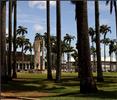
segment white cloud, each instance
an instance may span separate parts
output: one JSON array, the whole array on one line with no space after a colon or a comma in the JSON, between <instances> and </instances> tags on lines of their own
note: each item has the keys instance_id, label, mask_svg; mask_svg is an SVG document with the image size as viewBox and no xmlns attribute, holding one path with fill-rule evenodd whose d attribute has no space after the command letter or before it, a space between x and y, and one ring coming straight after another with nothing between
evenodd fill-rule
<instances>
[{"instance_id":1,"label":"white cloud","mask_svg":"<svg viewBox=\"0 0 117 100\"><path fill-rule=\"evenodd\" d=\"M46 9L46 1L30 1L28 2L29 6L29 7L34 8L35 7L41 9ZM55 6L56 4L56 2L54 1L50 1L50 6Z\"/></svg>"},{"instance_id":2,"label":"white cloud","mask_svg":"<svg viewBox=\"0 0 117 100\"><path fill-rule=\"evenodd\" d=\"M44 30L43 26L39 25L40 24L35 24L34 27L35 32L42 32Z\"/></svg>"}]
</instances>

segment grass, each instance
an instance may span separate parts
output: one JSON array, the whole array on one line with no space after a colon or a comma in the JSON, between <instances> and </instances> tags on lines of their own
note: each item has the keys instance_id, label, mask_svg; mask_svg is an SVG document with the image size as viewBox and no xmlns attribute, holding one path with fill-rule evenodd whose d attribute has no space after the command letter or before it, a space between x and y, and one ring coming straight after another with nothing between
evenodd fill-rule
<instances>
[{"instance_id":1,"label":"grass","mask_svg":"<svg viewBox=\"0 0 117 100\"><path fill-rule=\"evenodd\" d=\"M80 91L79 82L77 78L77 73L62 73L62 79L60 83L57 83L53 81L47 81L46 78L46 74L32 73L18 73L18 78L13 80L14 81L9 82L6 84L2 84L2 92L4 97L9 98L19 98L21 97L25 99L22 100L29 100L25 98L32 98L34 98L30 100L103 100L101 99L108 100L117 100L117 73L113 72L108 72L104 73L104 82L97 82L97 86L99 91L97 93L87 94L80 94ZM96 73L94 73L94 76L96 76ZM56 76L54 75L53 75L54 77Z\"/></svg>"}]
</instances>

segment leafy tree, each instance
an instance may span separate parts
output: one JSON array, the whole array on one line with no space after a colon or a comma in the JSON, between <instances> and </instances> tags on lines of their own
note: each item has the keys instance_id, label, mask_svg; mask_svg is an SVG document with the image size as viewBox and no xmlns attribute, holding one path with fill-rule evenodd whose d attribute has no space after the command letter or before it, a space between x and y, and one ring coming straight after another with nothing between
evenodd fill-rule
<instances>
[{"instance_id":1,"label":"leafy tree","mask_svg":"<svg viewBox=\"0 0 117 100\"><path fill-rule=\"evenodd\" d=\"M107 25L101 25L100 28L100 33L104 35L102 42L104 45L104 63L106 59L106 52L105 48L106 50L106 45L108 45L109 41L108 37L106 40L106 36L109 31L111 34L111 30L109 26ZM104 64L105 69L106 69L106 65Z\"/></svg>"},{"instance_id":2,"label":"leafy tree","mask_svg":"<svg viewBox=\"0 0 117 100\"><path fill-rule=\"evenodd\" d=\"M106 67L105 63L106 59L106 45L109 45L110 41L110 39L109 38L105 38L100 41L104 44L104 68L106 72Z\"/></svg>"},{"instance_id":3,"label":"leafy tree","mask_svg":"<svg viewBox=\"0 0 117 100\"><path fill-rule=\"evenodd\" d=\"M117 40L117 4L116 0L107 0L106 3L106 5L110 4L110 11L111 15L114 7L115 16L116 28L116 42ZM117 51L116 53L116 63L117 61ZM116 44L117 46L117 41ZM117 62L116 65L117 67Z\"/></svg>"},{"instance_id":4,"label":"leafy tree","mask_svg":"<svg viewBox=\"0 0 117 100\"><path fill-rule=\"evenodd\" d=\"M114 50L114 42L115 41L111 40L109 45L109 49L110 61L110 71L112 71L112 63L111 65L112 61L112 54Z\"/></svg>"},{"instance_id":5,"label":"leafy tree","mask_svg":"<svg viewBox=\"0 0 117 100\"><path fill-rule=\"evenodd\" d=\"M91 50L92 53L90 53L94 56L92 57L93 59L93 67L97 67L95 65L95 54L94 49L95 37L96 34L94 29L91 27L90 27L88 31L90 36L91 36L91 40L92 44L91 48L92 52Z\"/></svg>"},{"instance_id":6,"label":"leafy tree","mask_svg":"<svg viewBox=\"0 0 117 100\"><path fill-rule=\"evenodd\" d=\"M75 37L68 34L67 33L64 37L64 41L67 45L66 48L67 56L68 68L69 71L70 67L70 52L74 51L73 50L73 47L71 47L71 41L74 40Z\"/></svg>"},{"instance_id":7,"label":"leafy tree","mask_svg":"<svg viewBox=\"0 0 117 100\"><path fill-rule=\"evenodd\" d=\"M19 42L20 45L19 46L21 47L22 57L22 63L23 65L24 58L24 54L23 53L25 40L25 34L29 33L28 32L26 27L22 26L18 26L17 33L17 34L20 38L20 44Z\"/></svg>"}]
</instances>

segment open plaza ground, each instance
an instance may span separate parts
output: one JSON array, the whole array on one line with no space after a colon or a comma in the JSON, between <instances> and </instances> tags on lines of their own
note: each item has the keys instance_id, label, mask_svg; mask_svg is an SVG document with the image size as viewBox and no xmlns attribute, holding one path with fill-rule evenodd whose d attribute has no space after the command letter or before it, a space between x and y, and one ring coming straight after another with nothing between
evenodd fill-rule
<instances>
[{"instance_id":1,"label":"open plaza ground","mask_svg":"<svg viewBox=\"0 0 117 100\"><path fill-rule=\"evenodd\" d=\"M47 81L46 78L47 75L46 74L34 73L33 73L22 72L18 73L18 78L13 80L14 81L9 82L6 84L2 84L2 100L39 100L117 100L117 72L105 72L104 75L104 82L97 82L97 86L99 91L97 93L87 94L81 94L80 91L80 85L79 81L77 77L78 75L78 73L62 73L62 78L61 82L57 83L53 80L51 81ZM95 79L96 77L96 73L94 73ZM54 74L53 76L55 76Z\"/></svg>"}]
</instances>

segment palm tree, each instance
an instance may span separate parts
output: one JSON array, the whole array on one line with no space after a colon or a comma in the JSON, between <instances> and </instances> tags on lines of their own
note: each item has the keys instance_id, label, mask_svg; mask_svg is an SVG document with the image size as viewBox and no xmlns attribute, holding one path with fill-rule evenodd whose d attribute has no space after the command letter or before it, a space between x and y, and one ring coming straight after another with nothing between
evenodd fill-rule
<instances>
[{"instance_id":1,"label":"palm tree","mask_svg":"<svg viewBox=\"0 0 117 100\"><path fill-rule=\"evenodd\" d=\"M112 15L113 7L114 7L115 16L116 26L116 46L117 44L117 5L116 0L107 0L106 3L107 4L111 3L110 4L110 12ZM117 61L117 51L116 53L116 63ZM117 67L117 62L116 65Z\"/></svg>"},{"instance_id":2,"label":"palm tree","mask_svg":"<svg viewBox=\"0 0 117 100\"><path fill-rule=\"evenodd\" d=\"M112 61L112 54L114 50L114 42L115 41L111 40L109 45L109 49L110 61L110 71L112 71L112 63L111 65Z\"/></svg>"},{"instance_id":3,"label":"palm tree","mask_svg":"<svg viewBox=\"0 0 117 100\"><path fill-rule=\"evenodd\" d=\"M95 31L91 26L88 31L89 31L89 35L91 36L91 40L92 44L91 48L94 48L94 40L95 36L94 38L95 34ZM95 66L95 53L94 52L92 53L93 57L93 66Z\"/></svg>"},{"instance_id":4,"label":"palm tree","mask_svg":"<svg viewBox=\"0 0 117 100\"><path fill-rule=\"evenodd\" d=\"M1 12L2 8L1 10L2 6L2 2L0 0L0 33L3 33L2 32L2 14ZM0 65L1 71L0 69L1 77L2 81L3 79L2 78L4 75L4 73L1 73L2 67L2 63L1 62L2 56L1 58L2 54L2 50L0 48ZM0 47L2 47L2 40L1 42L2 38L2 35L0 34ZM1 81L1 80L0 79L0 81Z\"/></svg>"},{"instance_id":5,"label":"palm tree","mask_svg":"<svg viewBox=\"0 0 117 100\"><path fill-rule=\"evenodd\" d=\"M97 60L97 81L102 82L100 81L104 81L103 76L102 68L101 59L101 55L100 42L100 37L99 24L99 4L98 0L95 0L95 22L96 36L96 46Z\"/></svg>"},{"instance_id":6,"label":"palm tree","mask_svg":"<svg viewBox=\"0 0 117 100\"><path fill-rule=\"evenodd\" d=\"M50 0L48 0L46 1L47 15L47 62L48 66L47 71L47 78L48 80L52 80L52 76L51 65L51 55L50 42Z\"/></svg>"},{"instance_id":7,"label":"palm tree","mask_svg":"<svg viewBox=\"0 0 117 100\"><path fill-rule=\"evenodd\" d=\"M67 45L67 49L66 47L67 51L66 50L67 54L67 58L68 66L68 71L70 67L70 52L74 51L73 50L71 46L71 40L74 40L75 37L68 34L67 33L64 37L64 41Z\"/></svg>"},{"instance_id":8,"label":"palm tree","mask_svg":"<svg viewBox=\"0 0 117 100\"><path fill-rule=\"evenodd\" d=\"M24 47L23 49L24 45L25 37L24 35L28 33L27 30L28 29L22 26L18 26L17 33L17 35L21 35L21 44L22 42L21 46L22 50L21 48L22 56L22 63L23 65L24 56L23 51Z\"/></svg>"},{"instance_id":9,"label":"palm tree","mask_svg":"<svg viewBox=\"0 0 117 100\"><path fill-rule=\"evenodd\" d=\"M104 37L102 41L104 44L104 63L106 59L106 51L105 48L106 50L106 45L108 45L109 41L108 37L107 39L106 36L108 32L111 32L111 30L109 26L107 25L101 25L100 28L100 33L104 35ZM106 67L105 62L104 64L105 69Z\"/></svg>"},{"instance_id":10,"label":"palm tree","mask_svg":"<svg viewBox=\"0 0 117 100\"><path fill-rule=\"evenodd\" d=\"M56 29L57 39L57 61L56 74L56 81L60 81L61 79L61 12L60 8L61 4L60 6L60 0L56 0L56 18L57 24L56 22L56 27L57 31Z\"/></svg>"},{"instance_id":11,"label":"palm tree","mask_svg":"<svg viewBox=\"0 0 117 100\"><path fill-rule=\"evenodd\" d=\"M75 49L71 46L67 44L66 45L66 51L65 52L67 53L67 57L68 67L68 71L70 71L70 66L71 68L70 61L70 52L73 52L74 50Z\"/></svg>"},{"instance_id":12,"label":"palm tree","mask_svg":"<svg viewBox=\"0 0 117 100\"><path fill-rule=\"evenodd\" d=\"M2 81L5 81L7 76L7 72L6 59L6 38L5 40L6 36L6 1L2 1L0 6L1 8L0 7L1 11L1 17L0 15L1 19L0 22L1 20L1 34L0 38L1 36L0 42L1 40L1 61L0 59L1 63L1 71L2 69L1 74Z\"/></svg>"},{"instance_id":13,"label":"palm tree","mask_svg":"<svg viewBox=\"0 0 117 100\"><path fill-rule=\"evenodd\" d=\"M92 68L94 69L92 70L96 72L96 58L95 60L96 56L96 48L92 46L91 47L91 55L93 55L93 59L94 65Z\"/></svg>"},{"instance_id":14,"label":"palm tree","mask_svg":"<svg viewBox=\"0 0 117 100\"><path fill-rule=\"evenodd\" d=\"M26 38L24 44L24 53L26 53L29 49L30 53L30 61L31 69L33 67L32 64L33 64L32 57L32 46L30 41L28 41L30 40Z\"/></svg>"},{"instance_id":15,"label":"palm tree","mask_svg":"<svg viewBox=\"0 0 117 100\"><path fill-rule=\"evenodd\" d=\"M77 65L78 67L78 54L77 50L74 49L74 52L70 55L74 58L75 62L75 66L76 66L75 70L77 70L78 72Z\"/></svg>"},{"instance_id":16,"label":"palm tree","mask_svg":"<svg viewBox=\"0 0 117 100\"><path fill-rule=\"evenodd\" d=\"M117 48L116 41L114 45L113 51L115 54L115 56L117 52ZM117 71L117 65L116 67L116 73ZM116 61L116 63L117 63L117 62Z\"/></svg>"},{"instance_id":17,"label":"palm tree","mask_svg":"<svg viewBox=\"0 0 117 100\"><path fill-rule=\"evenodd\" d=\"M75 3L75 10L76 16L77 28L77 32L78 44L77 42L78 54L79 67L80 81L80 91L81 93L85 93L96 92L97 90L96 84L93 78L91 66L90 55L89 37L88 36L88 28L87 13L87 0L77 1L74 0L73 3Z\"/></svg>"},{"instance_id":18,"label":"palm tree","mask_svg":"<svg viewBox=\"0 0 117 100\"><path fill-rule=\"evenodd\" d=\"M16 37L17 23L17 0L15 0L14 3L14 33L13 37L14 35L13 40L13 73L12 77L15 78L17 77L16 70Z\"/></svg>"},{"instance_id":19,"label":"palm tree","mask_svg":"<svg viewBox=\"0 0 117 100\"><path fill-rule=\"evenodd\" d=\"M17 33L17 35L22 35L22 36L28 33L27 30L27 28L23 26L18 26Z\"/></svg>"},{"instance_id":20,"label":"palm tree","mask_svg":"<svg viewBox=\"0 0 117 100\"><path fill-rule=\"evenodd\" d=\"M8 22L9 29L9 33L8 31L9 35L9 40L8 38L9 42L8 55L8 76L10 81L11 79L11 69L12 65L11 58L12 44L11 42L12 36L12 0L9 0L9 24Z\"/></svg>"},{"instance_id":21,"label":"palm tree","mask_svg":"<svg viewBox=\"0 0 117 100\"><path fill-rule=\"evenodd\" d=\"M23 48L24 53L26 53L28 49L29 51L31 47L30 48L31 44L28 38L25 38L24 43L24 50Z\"/></svg>"},{"instance_id":22,"label":"palm tree","mask_svg":"<svg viewBox=\"0 0 117 100\"><path fill-rule=\"evenodd\" d=\"M106 59L106 44L107 46L110 42L110 39L108 38L103 37L105 38L100 41L104 44L104 68L106 72L106 67L105 63Z\"/></svg>"}]
</instances>

